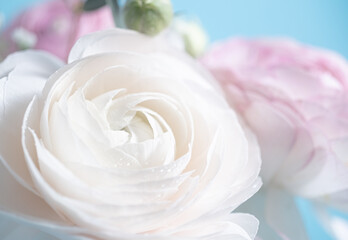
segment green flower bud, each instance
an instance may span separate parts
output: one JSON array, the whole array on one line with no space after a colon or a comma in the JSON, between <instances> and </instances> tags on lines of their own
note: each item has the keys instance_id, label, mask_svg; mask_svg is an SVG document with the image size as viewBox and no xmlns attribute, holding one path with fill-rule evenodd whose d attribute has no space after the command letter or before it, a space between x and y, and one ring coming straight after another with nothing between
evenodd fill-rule
<instances>
[{"instance_id":1,"label":"green flower bud","mask_svg":"<svg viewBox=\"0 0 348 240\"><path fill-rule=\"evenodd\" d=\"M173 28L182 38L184 42L186 52L190 54L190 55L194 57L198 57L202 55L206 49L206 48L208 44L208 36L199 22L199 21L179 16L174 19L173 24Z\"/></svg>"},{"instance_id":2,"label":"green flower bud","mask_svg":"<svg viewBox=\"0 0 348 240\"><path fill-rule=\"evenodd\" d=\"M153 36L160 32L164 29L169 25L171 21L173 16L173 11L172 6L170 0L127 0L124 10L124 21L126 26L131 29L136 30L142 33Z\"/></svg>"}]
</instances>

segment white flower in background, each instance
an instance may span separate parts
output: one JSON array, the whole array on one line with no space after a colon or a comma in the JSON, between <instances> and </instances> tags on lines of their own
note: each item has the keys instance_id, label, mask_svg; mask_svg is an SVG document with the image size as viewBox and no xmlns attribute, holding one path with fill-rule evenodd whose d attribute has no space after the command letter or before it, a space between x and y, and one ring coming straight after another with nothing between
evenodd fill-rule
<instances>
[{"instance_id":1,"label":"white flower in background","mask_svg":"<svg viewBox=\"0 0 348 240\"><path fill-rule=\"evenodd\" d=\"M15 29L14 30L11 37L12 41L17 45L19 49L23 49L22 50L31 48L35 46L37 42L37 37L35 34L35 33L29 31L23 28L20 27Z\"/></svg>"},{"instance_id":2,"label":"white flower in background","mask_svg":"<svg viewBox=\"0 0 348 240\"><path fill-rule=\"evenodd\" d=\"M43 52L26 51L10 55L0 66L0 125L1 129L0 142L1 165L0 170L0 212L7 229L16 229L0 233L9 240L20 239L93 239L104 240L149 239L153 240L200 239L253 239L257 230L258 222L252 215L231 212L259 189L261 183L258 177L260 162L258 147L252 135L242 128L234 112L213 85L209 75L205 72L188 57L180 52L171 50L163 39L146 37L135 32L115 29L86 36L79 40L70 53L68 65L63 66L59 60ZM11 238L11 232L17 233L16 238ZM22 229L22 235L17 232Z\"/></svg>"},{"instance_id":3,"label":"white flower in background","mask_svg":"<svg viewBox=\"0 0 348 240\"><path fill-rule=\"evenodd\" d=\"M198 20L187 18L189 17L178 16L173 19L172 27L182 38L183 39L186 51L192 56L194 57L198 57L202 55L205 51L209 42L208 37L202 26L199 22Z\"/></svg>"}]
</instances>

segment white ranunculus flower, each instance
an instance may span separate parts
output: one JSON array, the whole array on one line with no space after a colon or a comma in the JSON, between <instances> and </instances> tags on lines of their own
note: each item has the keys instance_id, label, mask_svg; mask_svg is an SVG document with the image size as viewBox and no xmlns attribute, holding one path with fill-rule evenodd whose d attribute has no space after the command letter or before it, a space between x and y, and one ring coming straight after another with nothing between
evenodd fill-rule
<instances>
[{"instance_id":1,"label":"white ranunculus flower","mask_svg":"<svg viewBox=\"0 0 348 240\"><path fill-rule=\"evenodd\" d=\"M65 65L46 53L30 51L12 54L0 66L0 151L2 164L0 168L0 212L2 217L0 237L8 239L86 239L111 240L144 239L158 240L193 239L253 239L257 230L258 222L252 215L231 212L259 189L261 183L258 177L260 162L258 148L252 136L241 127L235 115L205 72L189 58L169 49L161 37L151 38L127 30L112 30L93 34L80 39L70 53L69 64Z\"/></svg>"}]
</instances>

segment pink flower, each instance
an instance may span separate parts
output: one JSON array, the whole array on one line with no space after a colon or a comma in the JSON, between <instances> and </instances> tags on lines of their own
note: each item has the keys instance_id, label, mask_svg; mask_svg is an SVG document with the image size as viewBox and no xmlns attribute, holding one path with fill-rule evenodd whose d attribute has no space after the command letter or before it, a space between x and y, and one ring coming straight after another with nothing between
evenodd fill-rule
<instances>
[{"instance_id":1,"label":"pink flower","mask_svg":"<svg viewBox=\"0 0 348 240\"><path fill-rule=\"evenodd\" d=\"M3 58L13 52L27 48L41 49L49 52L65 60L66 60L71 48L78 38L86 34L96 31L111 28L114 26L111 12L109 8L105 7L92 12L82 12L78 10L76 1L53 0L53 1L45 2L27 10L14 20L12 24L0 35L0 56Z\"/></svg>"},{"instance_id":2,"label":"pink flower","mask_svg":"<svg viewBox=\"0 0 348 240\"><path fill-rule=\"evenodd\" d=\"M344 207L347 197L348 177L348 63L341 57L331 52L306 46L287 40L255 40L234 39L215 45L202 61L213 73L223 88L230 103L237 108L243 118L256 134L261 148L263 163L261 174L267 190L271 188L304 197L327 201L340 207ZM281 224L280 221L274 221L274 225ZM268 218L272 213L268 212Z\"/></svg>"}]
</instances>

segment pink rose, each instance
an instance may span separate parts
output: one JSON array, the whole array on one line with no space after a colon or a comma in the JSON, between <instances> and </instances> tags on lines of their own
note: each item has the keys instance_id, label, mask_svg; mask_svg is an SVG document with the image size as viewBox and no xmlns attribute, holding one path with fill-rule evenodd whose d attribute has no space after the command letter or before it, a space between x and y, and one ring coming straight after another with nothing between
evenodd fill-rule
<instances>
[{"instance_id":1,"label":"pink rose","mask_svg":"<svg viewBox=\"0 0 348 240\"><path fill-rule=\"evenodd\" d=\"M234 39L226 42L215 45L202 61L213 73L224 89L230 103L237 108L239 112L258 137L261 148L263 163L261 174L268 192L266 196L267 200L265 204L273 210L268 209L266 219L273 219L272 212L278 211L277 216L281 215L280 210L274 210L277 206L276 201L289 201L284 195L292 194L324 201L328 200L337 206L344 207L347 198L348 178L347 158L348 144L348 102L347 98L348 84L348 63L335 53L310 47L286 40L256 40ZM281 220L275 220L273 226L281 228L285 226ZM283 233L292 231L288 228L287 230L281 229ZM291 239L305 239L296 237Z\"/></svg>"},{"instance_id":2,"label":"pink rose","mask_svg":"<svg viewBox=\"0 0 348 240\"><path fill-rule=\"evenodd\" d=\"M14 20L12 24L4 31L0 37L0 57L4 58L11 53L26 48L31 48L45 50L65 60L66 60L71 48L78 38L86 34L96 31L114 27L112 14L109 8L105 7L92 12L81 12L81 10L77 10L77 3L72 1L55 0L53 1L45 2L27 10Z\"/></svg>"}]
</instances>

